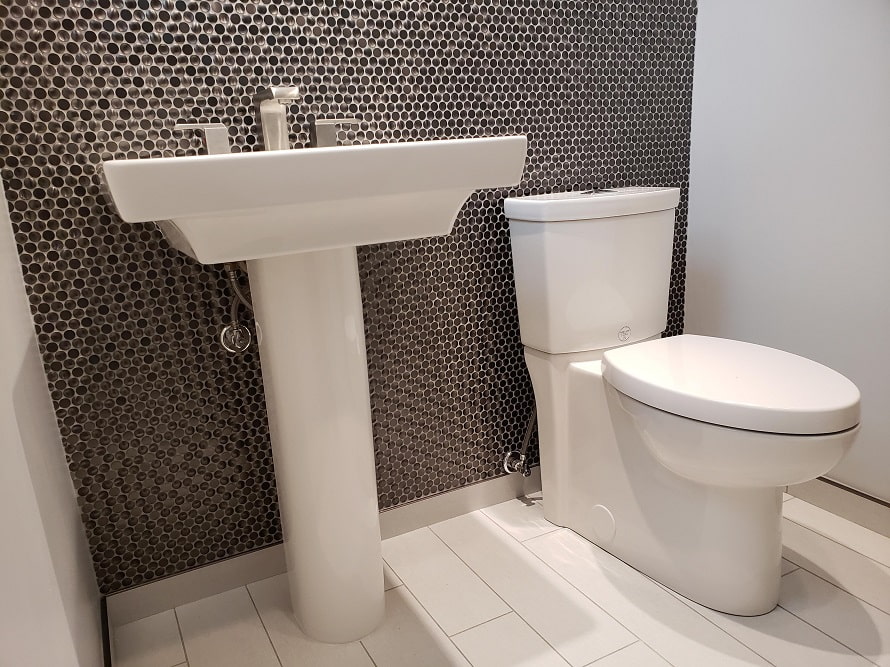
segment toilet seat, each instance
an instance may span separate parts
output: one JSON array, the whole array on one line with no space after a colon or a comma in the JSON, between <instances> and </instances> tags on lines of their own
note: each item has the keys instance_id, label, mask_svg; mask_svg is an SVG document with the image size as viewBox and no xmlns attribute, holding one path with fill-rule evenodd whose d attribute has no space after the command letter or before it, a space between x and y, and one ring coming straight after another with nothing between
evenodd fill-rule
<instances>
[{"instance_id":1,"label":"toilet seat","mask_svg":"<svg viewBox=\"0 0 890 667\"><path fill-rule=\"evenodd\" d=\"M706 423L758 432L807 435L835 433L854 428L860 421L860 394L855 385L841 374L814 361L786 352L745 342L694 335L681 335L607 350L603 358L603 375L606 381L621 393L657 409Z\"/></svg>"}]
</instances>

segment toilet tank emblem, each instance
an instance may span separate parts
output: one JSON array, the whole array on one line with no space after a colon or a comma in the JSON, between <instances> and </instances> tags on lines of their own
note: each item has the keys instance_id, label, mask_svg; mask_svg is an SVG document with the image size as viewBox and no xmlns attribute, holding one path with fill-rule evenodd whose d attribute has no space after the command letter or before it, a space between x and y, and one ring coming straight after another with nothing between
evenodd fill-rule
<instances>
[{"instance_id":1,"label":"toilet tank emblem","mask_svg":"<svg viewBox=\"0 0 890 667\"><path fill-rule=\"evenodd\" d=\"M630 338L631 332L631 328L625 324L618 332L618 340L622 342L626 341Z\"/></svg>"}]
</instances>

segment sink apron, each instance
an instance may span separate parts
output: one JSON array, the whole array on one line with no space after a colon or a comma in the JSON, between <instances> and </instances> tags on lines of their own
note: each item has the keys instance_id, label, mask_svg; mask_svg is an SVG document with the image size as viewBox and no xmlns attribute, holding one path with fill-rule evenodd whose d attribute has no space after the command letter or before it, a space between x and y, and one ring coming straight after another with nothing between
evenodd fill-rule
<instances>
[{"instance_id":1,"label":"sink apron","mask_svg":"<svg viewBox=\"0 0 890 667\"><path fill-rule=\"evenodd\" d=\"M297 622L308 636L319 641L338 643L353 641L371 632L382 621L384 610L384 585L362 306L355 247L347 247L248 261L248 269L256 318L261 332L260 355L287 563L290 594Z\"/></svg>"}]
</instances>

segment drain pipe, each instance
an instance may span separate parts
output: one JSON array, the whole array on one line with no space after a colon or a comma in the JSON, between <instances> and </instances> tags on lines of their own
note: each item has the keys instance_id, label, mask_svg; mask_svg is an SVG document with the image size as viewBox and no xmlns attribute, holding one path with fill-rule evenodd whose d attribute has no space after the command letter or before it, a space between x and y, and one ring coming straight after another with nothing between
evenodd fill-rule
<instances>
[{"instance_id":1,"label":"drain pipe","mask_svg":"<svg viewBox=\"0 0 890 667\"><path fill-rule=\"evenodd\" d=\"M531 438L535 428L537 419L536 408L536 403L533 401L520 451L512 451L507 454L504 460L504 469L508 474L517 473L521 473L523 477L528 477L532 474L527 459L527 452Z\"/></svg>"}]
</instances>

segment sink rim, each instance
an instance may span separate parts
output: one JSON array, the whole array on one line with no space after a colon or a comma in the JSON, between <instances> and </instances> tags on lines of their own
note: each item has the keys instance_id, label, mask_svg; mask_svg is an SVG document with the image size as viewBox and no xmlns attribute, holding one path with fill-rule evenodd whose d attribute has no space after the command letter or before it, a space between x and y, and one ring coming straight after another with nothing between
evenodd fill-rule
<instances>
[{"instance_id":1,"label":"sink rim","mask_svg":"<svg viewBox=\"0 0 890 667\"><path fill-rule=\"evenodd\" d=\"M405 192L451 190L474 190L503 186L506 181L517 182L521 176L514 178L503 174L517 170L496 165L489 169L498 174L486 176L478 163L482 156L469 155L478 151L499 152L506 163L510 152L518 153L521 144L522 166L527 148L526 135L407 141L273 151L251 151L227 154L104 160L99 167L109 198L123 222L136 223L193 218L263 211L268 208L299 206L307 202L333 201L344 197L353 199ZM458 161L475 157L439 183L426 174L437 171L435 162ZM235 206L233 193L247 183L262 189L262 196L254 197L249 204ZM320 174L341 171L342 184L338 191L332 192ZM191 192L179 192L179 211L169 203L166 192L191 188ZM304 170L299 176L304 182L295 182L275 171ZM250 182L251 172L263 164L264 181ZM411 163L422 158L429 162L427 172ZM158 182L146 197L146 181ZM372 179L363 171L372 167L377 170ZM453 155L431 157L424 154L441 152ZM383 181L382 169L391 171L390 178ZM215 180L218 192L207 191ZM372 164L391 157L390 164ZM414 183L409 189L401 186L406 180ZM246 201L251 198L242 192L239 197Z\"/></svg>"}]
</instances>

